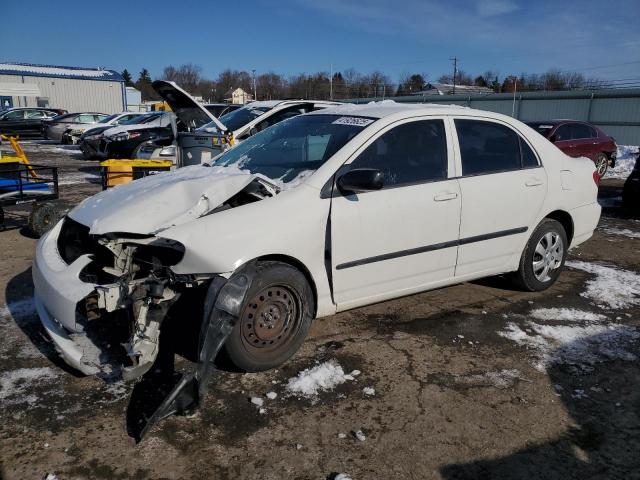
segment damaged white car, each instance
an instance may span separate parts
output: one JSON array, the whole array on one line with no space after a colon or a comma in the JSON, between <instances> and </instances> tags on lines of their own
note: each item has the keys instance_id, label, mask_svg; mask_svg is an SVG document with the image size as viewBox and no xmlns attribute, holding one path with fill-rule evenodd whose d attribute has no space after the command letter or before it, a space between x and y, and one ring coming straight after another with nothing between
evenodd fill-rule
<instances>
[{"instance_id":1,"label":"damaged white car","mask_svg":"<svg viewBox=\"0 0 640 480\"><path fill-rule=\"evenodd\" d=\"M39 241L33 267L36 306L41 320L66 362L86 374L104 371L114 349L124 354L123 377L136 379L150 368L159 352L158 339L168 307L191 288L207 288L200 342L199 370L179 385L167 401L162 416L190 403L179 396L187 389L192 400L206 383L207 370L221 347L241 370L257 371L275 367L293 355L303 342L313 319L355 307L508 271L523 288L534 291L550 287L560 274L568 249L589 239L598 223L597 182L593 162L569 157L523 123L499 114L453 106L403 105L388 101L369 105L336 107L291 118L259 133L219 156L213 163L160 174L107 190L84 201ZM107 343L101 333L119 327L129 334L123 346Z\"/></svg>"}]
</instances>

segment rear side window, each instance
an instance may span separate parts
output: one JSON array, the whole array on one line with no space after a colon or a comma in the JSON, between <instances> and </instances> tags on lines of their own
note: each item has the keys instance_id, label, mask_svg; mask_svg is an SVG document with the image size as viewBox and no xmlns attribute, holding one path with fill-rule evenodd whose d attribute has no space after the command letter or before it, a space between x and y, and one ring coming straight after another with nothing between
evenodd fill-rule
<instances>
[{"instance_id":1,"label":"rear side window","mask_svg":"<svg viewBox=\"0 0 640 480\"><path fill-rule=\"evenodd\" d=\"M462 175L466 176L521 169L522 165L520 139L517 133L505 126L493 122L456 119L455 123L460 146L462 165Z\"/></svg>"},{"instance_id":2,"label":"rear side window","mask_svg":"<svg viewBox=\"0 0 640 480\"><path fill-rule=\"evenodd\" d=\"M594 137L594 130L590 126L582 124L572 124L571 127L572 135L572 139L586 139Z\"/></svg>"},{"instance_id":3,"label":"rear side window","mask_svg":"<svg viewBox=\"0 0 640 480\"><path fill-rule=\"evenodd\" d=\"M559 126L554 133L555 141L563 141L570 140L572 137L572 132L571 125L567 124L566 124Z\"/></svg>"},{"instance_id":4,"label":"rear side window","mask_svg":"<svg viewBox=\"0 0 640 480\"><path fill-rule=\"evenodd\" d=\"M429 181L441 180L447 178L447 148L444 122L440 120L426 120L407 123L398 126L385 133L368 146L352 164L352 168L373 168L381 170L384 174L384 187L396 186Z\"/></svg>"}]
</instances>

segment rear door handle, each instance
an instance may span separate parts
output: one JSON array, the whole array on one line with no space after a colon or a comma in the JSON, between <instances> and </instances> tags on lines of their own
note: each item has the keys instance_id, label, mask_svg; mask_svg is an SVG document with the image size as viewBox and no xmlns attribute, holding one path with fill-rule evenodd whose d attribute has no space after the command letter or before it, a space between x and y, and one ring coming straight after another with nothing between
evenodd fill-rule
<instances>
[{"instance_id":1,"label":"rear door handle","mask_svg":"<svg viewBox=\"0 0 640 480\"><path fill-rule=\"evenodd\" d=\"M529 187L538 186L543 184L543 181L537 178L530 178L532 179L528 179L525 183L525 185Z\"/></svg>"},{"instance_id":2,"label":"rear door handle","mask_svg":"<svg viewBox=\"0 0 640 480\"><path fill-rule=\"evenodd\" d=\"M438 202L443 201L447 201L455 199L459 196L456 192L445 192L447 193L442 193L434 196L434 201Z\"/></svg>"}]
</instances>

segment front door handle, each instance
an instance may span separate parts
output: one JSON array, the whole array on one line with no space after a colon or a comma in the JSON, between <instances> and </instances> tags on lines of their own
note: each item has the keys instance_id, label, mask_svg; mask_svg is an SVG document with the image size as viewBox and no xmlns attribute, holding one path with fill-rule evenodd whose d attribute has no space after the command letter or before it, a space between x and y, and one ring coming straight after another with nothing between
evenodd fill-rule
<instances>
[{"instance_id":1,"label":"front door handle","mask_svg":"<svg viewBox=\"0 0 640 480\"><path fill-rule=\"evenodd\" d=\"M442 201L446 201L456 199L459 195L455 192L445 192L447 193L442 193L434 196L434 201L438 202Z\"/></svg>"},{"instance_id":2,"label":"front door handle","mask_svg":"<svg viewBox=\"0 0 640 480\"><path fill-rule=\"evenodd\" d=\"M528 179L525 183L525 185L529 187L538 186L543 184L543 181L537 178L530 178L532 179Z\"/></svg>"}]
</instances>

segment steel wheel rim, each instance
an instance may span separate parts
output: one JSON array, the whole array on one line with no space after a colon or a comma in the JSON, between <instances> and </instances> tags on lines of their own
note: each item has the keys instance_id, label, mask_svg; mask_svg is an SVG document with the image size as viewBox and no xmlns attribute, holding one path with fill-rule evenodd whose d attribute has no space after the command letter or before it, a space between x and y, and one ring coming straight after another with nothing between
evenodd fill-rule
<instances>
[{"instance_id":1,"label":"steel wheel rim","mask_svg":"<svg viewBox=\"0 0 640 480\"><path fill-rule=\"evenodd\" d=\"M551 280L551 274L561 266L563 259L564 249L562 237L556 232L549 232L541 237L535 248L532 262L533 272L537 280L544 283Z\"/></svg>"},{"instance_id":2,"label":"steel wheel rim","mask_svg":"<svg viewBox=\"0 0 640 480\"><path fill-rule=\"evenodd\" d=\"M608 161L606 157L600 156L598 160L597 166L597 170L598 174L602 177L606 172L608 164Z\"/></svg>"},{"instance_id":3,"label":"steel wheel rim","mask_svg":"<svg viewBox=\"0 0 640 480\"><path fill-rule=\"evenodd\" d=\"M272 285L264 288L255 294L248 302L241 316L241 337L244 348L257 358L269 359L275 351L286 348L295 337L301 323L301 303L299 295L290 287L282 285Z\"/></svg>"}]
</instances>

